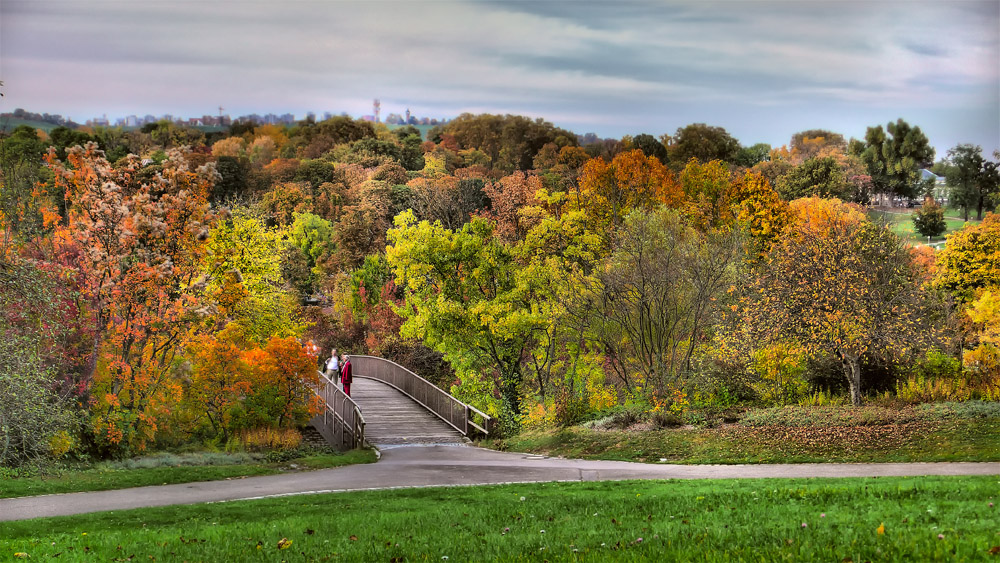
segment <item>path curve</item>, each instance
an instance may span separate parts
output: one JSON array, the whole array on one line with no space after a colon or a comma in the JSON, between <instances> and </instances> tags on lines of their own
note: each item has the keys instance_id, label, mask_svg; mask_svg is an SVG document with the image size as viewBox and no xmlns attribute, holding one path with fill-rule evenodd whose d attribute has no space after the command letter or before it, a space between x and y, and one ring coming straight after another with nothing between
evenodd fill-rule
<instances>
[{"instance_id":1,"label":"path curve","mask_svg":"<svg viewBox=\"0 0 1000 563\"><path fill-rule=\"evenodd\" d=\"M681 465L564 459L525 454L500 452L468 446L437 445L386 448L377 463L289 474L106 491L0 499L0 521L4 521L146 507L253 499L275 496L395 488L537 482L645 479L699 479L732 478L913 476L936 475L1000 475L1000 463L962 463L816 464L733 465Z\"/></svg>"}]
</instances>

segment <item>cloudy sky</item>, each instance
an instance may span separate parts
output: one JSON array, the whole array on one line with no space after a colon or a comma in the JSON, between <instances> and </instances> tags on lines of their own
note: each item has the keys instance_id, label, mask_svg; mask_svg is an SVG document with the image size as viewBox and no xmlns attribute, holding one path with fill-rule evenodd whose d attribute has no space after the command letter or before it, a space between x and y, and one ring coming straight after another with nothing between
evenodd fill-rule
<instances>
[{"instance_id":1,"label":"cloudy sky","mask_svg":"<svg viewBox=\"0 0 1000 563\"><path fill-rule=\"evenodd\" d=\"M80 122L105 113L111 118L132 114L214 115L221 104L229 114L326 112L370 115L372 98L382 99L382 116L411 109L417 116L452 117L463 112L513 113L543 118L574 131L616 137L644 132L659 136L696 121L724 127L744 143L785 144L796 130L826 128L859 138L867 127L901 117L923 129L940 155L961 141L979 144L988 152L1000 147L1000 0L855 0L635 2L566 0L498 1L464 0L359 1L151 0L0 0L0 78L4 83L0 111L25 110L62 114Z\"/></svg>"}]
</instances>

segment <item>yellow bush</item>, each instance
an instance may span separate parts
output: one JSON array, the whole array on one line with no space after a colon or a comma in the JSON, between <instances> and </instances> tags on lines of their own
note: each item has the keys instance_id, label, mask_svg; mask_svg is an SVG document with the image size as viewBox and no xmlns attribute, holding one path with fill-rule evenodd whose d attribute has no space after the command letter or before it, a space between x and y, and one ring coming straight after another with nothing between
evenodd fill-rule
<instances>
[{"instance_id":1,"label":"yellow bush","mask_svg":"<svg viewBox=\"0 0 1000 563\"><path fill-rule=\"evenodd\" d=\"M588 396L589 408L594 411L602 411L618 405L617 396L613 387L607 385L595 379L588 379L586 383L586 389Z\"/></svg>"},{"instance_id":2,"label":"yellow bush","mask_svg":"<svg viewBox=\"0 0 1000 563\"><path fill-rule=\"evenodd\" d=\"M555 418L555 410L553 405L547 405L544 401L540 401L527 409L527 413L524 418L523 423L525 427L535 429L548 427L553 425Z\"/></svg>"},{"instance_id":3,"label":"yellow bush","mask_svg":"<svg viewBox=\"0 0 1000 563\"><path fill-rule=\"evenodd\" d=\"M64 456L75 448L76 442L74 438L67 431L59 431L51 436L49 440L49 448L51 456L58 458Z\"/></svg>"},{"instance_id":4,"label":"yellow bush","mask_svg":"<svg viewBox=\"0 0 1000 563\"><path fill-rule=\"evenodd\" d=\"M804 406L838 406L847 404L847 397L844 395L838 395L822 390L805 396L799 399L799 405Z\"/></svg>"},{"instance_id":5,"label":"yellow bush","mask_svg":"<svg viewBox=\"0 0 1000 563\"><path fill-rule=\"evenodd\" d=\"M246 430L241 433L239 437L240 441L245 448L250 451L277 450L290 450L298 447L302 440L302 436L300 432L293 428L255 428L257 429Z\"/></svg>"},{"instance_id":6,"label":"yellow bush","mask_svg":"<svg viewBox=\"0 0 1000 563\"><path fill-rule=\"evenodd\" d=\"M795 343L782 342L768 346L757 351L752 356L751 367L758 375L760 379L751 385L765 403L785 404L793 403L807 394L809 388L808 382L801 378L806 369L807 356L804 350Z\"/></svg>"}]
</instances>

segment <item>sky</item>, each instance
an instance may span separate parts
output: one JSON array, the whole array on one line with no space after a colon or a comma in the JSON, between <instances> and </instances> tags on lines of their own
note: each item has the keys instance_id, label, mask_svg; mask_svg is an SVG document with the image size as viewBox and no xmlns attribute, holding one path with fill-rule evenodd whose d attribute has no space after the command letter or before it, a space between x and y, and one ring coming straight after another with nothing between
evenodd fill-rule
<instances>
[{"instance_id":1,"label":"sky","mask_svg":"<svg viewBox=\"0 0 1000 563\"><path fill-rule=\"evenodd\" d=\"M503 1L467 0L349 1L337 0L72 0L0 0L0 113L22 108L30 112L61 114L79 122L106 114L110 118L148 114L193 117L217 113L221 104L229 115L316 112L372 114L372 99L381 99L383 116L409 109L417 116L448 118L464 113L509 113L541 118L578 133L594 132L603 137L671 133L692 122L724 127L745 145L762 142L777 146L788 143L794 132L819 128L862 139L866 128L902 118L922 129L941 158L957 143L981 144L988 155L1000 147L1000 0L840 0L616 1L556 0Z\"/></svg>"}]
</instances>

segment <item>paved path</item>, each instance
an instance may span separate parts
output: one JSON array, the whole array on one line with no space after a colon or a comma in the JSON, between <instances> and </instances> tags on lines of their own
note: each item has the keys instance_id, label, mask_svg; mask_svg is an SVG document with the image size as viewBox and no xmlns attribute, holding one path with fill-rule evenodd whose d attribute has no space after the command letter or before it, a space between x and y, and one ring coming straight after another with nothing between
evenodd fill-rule
<instances>
[{"instance_id":1,"label":"paved path","mask_svg":"<svg viewBox=\"0 0 1000 563\"><path fill-rule=\"evenodd\" d=\"M391 386L373 379L357 377L352 385L352 398L361 409L365 420L365 436L367 441L377 447L405 444L462 444L467 442L463 435L434 414Z\"/></svg>"},{"instance_id":2,"label":"paved path","mask_svg":"<svg viewBox=\"0 0 1000 563\"><path fill-rule=\"evenodd\" d=\"M1000 475L1000 463L820 464L768 465L677 465L559 459L533 455L499 452L467 446L442 446L386 447L378 463L307 472L232 480L136 488L111 491L0 499L0 521L156 506L261 498L268 496L407 487L488 484L524 482L620 480L631 479L695 479L718 478L913 476L928 475Z\"/></svg>"}]
</instances>

